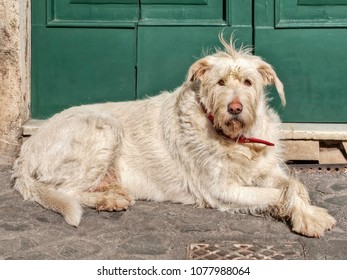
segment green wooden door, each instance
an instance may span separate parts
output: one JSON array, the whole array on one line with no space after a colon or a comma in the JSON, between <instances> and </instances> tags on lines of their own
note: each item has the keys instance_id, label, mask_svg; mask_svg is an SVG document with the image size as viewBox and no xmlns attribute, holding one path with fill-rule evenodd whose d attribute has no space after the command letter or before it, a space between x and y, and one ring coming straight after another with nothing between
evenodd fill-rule
<instances>
[{"instance_id":1,"label":"green wooden door","mask_svg":"<svg viewBox=\"0 0 347 280\"><path fill-rule=\"evenodd\" d=\"M254 0L254 21L255 25L254 34L255 53L265 58L273 64L284 84L287 98L287 107L281 111L283 119L288 122L313 122L328 123L347 122L347 81L346 77L347 69L347 0Z\"/></svg>"},{"instance_id":2,"label":"green wooden door","mask_svg":"<svg viewBox=\"0 0 347 280\"><path fill-rule=\"evenodd\" d=\"M32 0L32 118L46 118L59 111L70 106L97 102L131 100L157 94L162 90L172 90L183 82L190 64L208 50L218 45L218 33L225 28L225 33L230 34L234 29L241 43L252 44L252 0L246 0L46 0Z\"/></svg>"}]
</instances>

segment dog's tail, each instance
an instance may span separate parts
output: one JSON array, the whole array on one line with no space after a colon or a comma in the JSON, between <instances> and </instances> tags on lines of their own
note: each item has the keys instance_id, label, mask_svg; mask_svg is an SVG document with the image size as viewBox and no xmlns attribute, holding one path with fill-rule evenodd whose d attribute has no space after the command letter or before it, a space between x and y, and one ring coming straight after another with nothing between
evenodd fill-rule
<instances>
[{"instance_id":1,"label":"dog's tail","mask_svg":"<svg viewBox=\"0 0 347 280\"><path fill-rule=\"evenodd\" d=\"M18 164L15 164L14 171L12 178L14 188L22 195L25 200L31 200L36 202L48 209L50 209L61 214L65 219L67 223L73 226L78 226L81 220L83 210L79 200L73 196L56 189L53 186L39 182L24 172L19 172Z\"/></svg>"},{"instance_id":2,"label":"dog's tail","mask_svg":"<svg viewBox=\"0 0 347 280\"><path fill-rule=\"evenodd\" d=\"M52 187L44 185L36 187L36 194L35 201L42 205L44 207L50 209L63 215L67 223L73 226L78 226L81 220L82 215L83 211L82 207L78 199L77 199L72 196L55 189Z\"/></svg>"}]
</instances>

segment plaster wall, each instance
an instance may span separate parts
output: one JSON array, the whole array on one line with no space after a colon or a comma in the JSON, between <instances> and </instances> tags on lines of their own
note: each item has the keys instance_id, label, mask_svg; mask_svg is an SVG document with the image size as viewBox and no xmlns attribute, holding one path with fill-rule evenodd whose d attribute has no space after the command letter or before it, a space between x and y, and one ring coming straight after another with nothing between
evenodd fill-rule
<instances>
[{"instance_id":1,"label":"plaster wall","mask_svg":"<svg viewBox=\"0 0 347 280\"><path fill-rule=\"evenodd\" d=\"M29 119L30 89L30 0L0 0L0 164L11 164L16 156L20 148L22 131L22 124Z\"/></svg>"}]
</instances>

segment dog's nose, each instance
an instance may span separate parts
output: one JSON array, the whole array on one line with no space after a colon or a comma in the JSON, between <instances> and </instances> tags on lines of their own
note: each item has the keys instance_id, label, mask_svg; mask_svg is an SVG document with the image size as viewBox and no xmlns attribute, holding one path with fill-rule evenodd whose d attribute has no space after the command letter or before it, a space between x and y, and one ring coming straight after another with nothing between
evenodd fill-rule
<instances>
[{"instance_id":1,"label":"dog's nose","mask_svg":"<svg viewBox=\"0 0 347 280\"><path fill-rule=\"evenodd\" d=\"M243 105L238 101L232 101L228 106L228 112L233 115L237 115L241 113L243 109Z\"/></svg>"}]
</instances>

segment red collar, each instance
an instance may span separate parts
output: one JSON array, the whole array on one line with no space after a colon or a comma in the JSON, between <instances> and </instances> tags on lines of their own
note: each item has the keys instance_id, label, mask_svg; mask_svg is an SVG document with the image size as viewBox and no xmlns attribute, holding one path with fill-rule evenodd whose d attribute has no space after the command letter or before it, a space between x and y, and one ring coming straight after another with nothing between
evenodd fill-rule
<instances>
[{"instance_id":1,"label":"red collar","mask_svg":"<svg viewBox=\"0 0 347 280\"><path fill-rule=\"evenodd\" d=\"M222 135L230 139L235 141L236 143L243 144L254 143L263 144L269 146L273 146L276 144L261 139L250 137L249 138L244 136L243 135L235 139L231 138L223 133L222 131L221 133ZM201 106L206 116L210 121L213 125L214 123L214 116L210 113L208 113L206 108L201 102Z\"/></svg>"},{"instance_id":2,"label":"red collar","mask_svg":"<svg viewBox=\"0 0 347 280\"><path fill-rule=\"evenodd\" d=\"M238 143L256 143L263 144L269 146L275 146L275 144L267 141L265 140L260 139L251 137L249 138L242 136L240 137L235 141Z\"/></svg>"}]
</instances>

